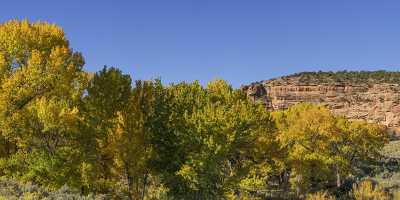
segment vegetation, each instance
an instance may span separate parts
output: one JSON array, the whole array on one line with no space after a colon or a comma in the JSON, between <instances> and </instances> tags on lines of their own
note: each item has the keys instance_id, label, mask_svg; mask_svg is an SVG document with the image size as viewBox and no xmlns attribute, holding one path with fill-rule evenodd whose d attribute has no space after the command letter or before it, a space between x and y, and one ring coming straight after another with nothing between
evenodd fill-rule
<instances>
[{"instance_id":1,"label":"vegetation","mask_svg":"<svg viewBox=\"0 0 400 200\"><path fill-rule=\"evenodd\" d=\"M314 194L311 194L307 195L306 200L336 200L336 198L332 196L331 196L325 192L318 192Z\"/></svg>"},{"instance_id":2,"label":"vegetation","mask_svg":"<svg viewBox=\"0 0 400 200\"><path fill-rule=\"evenodd\" d=\"M250 199L283 198L333 199L349 195L352 183L365 176L374 175L374 170L369 167L381 160L381 149L388 140L385 128L380 125L348 120L340 116L334 116L326 107L310 104L299 104L287 110L270 113L262 105L251 102L244 93L221 80L212 81L205 88L197 82L163 86L159 80L135 81L116 68L105 67L94 75L83 71L84 60L81 54L72 50L61 28L43 22L33 23L26 21L10 21L0 26L0 174L2 178L0 195L7 199L95 199ZM377 194L382 191L362 185L353 189L355 199L363 191L370 191Z\"/></svg>"},{"instance_id":3,"label":"vegetation","mask_svg":"<svg viewBox=\"0 0 400 200\"><path fill-rule=\"evenodd\" d=\"M106 195L100 195L96 196L92 195L80 195L78 191L72 190L66 185L57 190L53 191L49 191L44 188L40 187L37 185L30 183L23 184L13 181L2 179L0 182L0 200L10 200L25 199L34 200L38 199L53 200L63 200L67 199L80 200L93 200L98 199L96 200L106 199Z\"/></svg>"},{"instance_id":4,"label":"vegetation","mask_svg":"<svg viewBox=\"0 0 400 200\"><path fill-rule=\"evenodd\" d=\"M400 80L400 72L396 71L395 72L382 70L376 71L345 71L329 72L324 72L320 71L316 72L304 72L282 77L278 79L272 80L273 83L278 84L283 81L294 81L299 84L325 84L329 85L346 84L373 84L378 83L399 84Z\"/></svg>"},{"instance_id":5,"label":"vegetation","mask_svg":"<svg viewBox=\"0 0 400 200\"><path fill-rule=\"evenodd\" d=\"M354 184L352 193L355 200L389 200L390 198L389 194L388 194L379 186L374 186L374 184L370 181L363 181L358 184L359 185L355 185Z\"/></svg>"}]
</instances>

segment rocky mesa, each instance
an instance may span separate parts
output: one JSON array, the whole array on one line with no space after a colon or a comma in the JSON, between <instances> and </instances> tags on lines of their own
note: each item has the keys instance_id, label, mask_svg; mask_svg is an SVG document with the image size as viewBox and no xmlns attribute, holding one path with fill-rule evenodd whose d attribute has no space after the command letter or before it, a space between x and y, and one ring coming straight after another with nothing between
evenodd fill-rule
<instances>
[{"instance_id":1,"label":"rocky mesa","mask_svg":"<svg viewBox=\"0 0 400 200\"><path fill-rule=\"evenodd\" d=\"M242 90L254 101L264 104L268 110L272 110L285 109L292 105L302 102L307 102L326 105L332 111L337 114L343 115L350 119L357 120L365 120L386 125L392 133L400 134L400 72L374 71L359 71L353 72L341 71L339 72L305 72L268 80L252 83L249 85L242 86Z\"/></svg>"}]
</instances>

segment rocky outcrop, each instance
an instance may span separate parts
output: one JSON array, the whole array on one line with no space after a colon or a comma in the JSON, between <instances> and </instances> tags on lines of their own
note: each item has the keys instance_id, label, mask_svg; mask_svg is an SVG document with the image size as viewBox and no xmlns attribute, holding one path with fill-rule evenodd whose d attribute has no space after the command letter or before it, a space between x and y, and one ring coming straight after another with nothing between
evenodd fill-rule
<instances>
[{"instance_id":1,"label":"rocky outcrop","mask_svg":"<svg viewBox=\"0 0 400 200\"><path fill-rule=\"evenodd\" d=\"M356 83L349 81L340 81L336 82L332 81L318 83L318 81L301 81L301 76L290 76L276 79L253 83L242 88L252 100L265 104L267 110L274 110L285 109L292 105L302 102L307 102L326 105L332 111L337 114L343 115L350 119L359 120L365 120L369 122L384 124L391 130L396 133L400 133L400 85L392 82L387 82L371 81L367 80L363 83L360 81ZM312 76L307 79L312 79Z\"/></svg>"}]
</instances>

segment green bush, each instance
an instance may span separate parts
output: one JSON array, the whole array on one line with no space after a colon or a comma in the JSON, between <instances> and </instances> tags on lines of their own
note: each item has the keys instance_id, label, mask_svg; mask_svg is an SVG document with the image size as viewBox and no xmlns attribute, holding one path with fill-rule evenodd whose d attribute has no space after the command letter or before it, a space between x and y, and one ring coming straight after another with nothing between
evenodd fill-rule
<instances>
[{"instance_id":1,"label":"green bush","mask_svg":"<svg viewBox=\"0 0 400 200\"><path fill-rule=\"evenodd\" d=\"M45 188L36 185L31 183L20 183L12 180L4 179L0 179L0 200L4 199L11 200L23 199L24 200L35 200L39 199L50 200L103 200L110 199L112 198L105 195L90 195L84 196L79 194L79 192L71 189L66 185L55 191L51 191Z\"/></svg>"}]
</instances>

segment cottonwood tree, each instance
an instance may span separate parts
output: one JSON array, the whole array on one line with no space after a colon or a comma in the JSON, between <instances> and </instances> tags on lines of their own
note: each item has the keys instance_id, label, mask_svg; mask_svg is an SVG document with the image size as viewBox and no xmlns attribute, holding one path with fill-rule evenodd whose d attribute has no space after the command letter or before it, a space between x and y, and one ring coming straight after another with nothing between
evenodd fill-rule
<instances>
[{"instance_id":1,"label":"cottonwood tree","mask_svg":"<svg viewBox=\"0 0 400 200\"><path fill-rule=\"evenodd\" d=\"M71 49L63 31L60 27L43 22L31 23L26 20L20 21L13 20L0 25L0 126L2 137L6 142L7 154L2 156L1 166L3 173L12 176L34 181L55 187L65 184L74 185L80 185L79 176L70 176L79 173L79 152L80 146L77 138L82 136L78 128L80 121L78 106L86 83L86 73L82 71L84 60L80 53L75 52Z\"/></svg>"},{"instance_id":2,"label":"cottonwood tree","mask_svg":"<svg viewBox=\"0 0 400 200\"><path fill-rule=\"evenodd\" d=\"M337 187L341 186L342 181L354 172L356 165L353 164L358 161L376 156L379 150L387 140L385 129L379 125L362 122L352 122L342 117L334 116L326 107L305 103L294 106L285 111L281 111L274 113L274 118L277 123L279 134L278 139L282 149L286 150L288 155L285 164L288 172L290 172L290 180L291 184L296 190L299 196L312 190L317 190L333 184Z\"/></svg>"},{"instance_id":3,"label":"cottonwood tree","mask_svg":"<svg viewBox=\"0 0 400 200\"><path fill-rule=\"evenodd\" d=\"M116 129L108 134L108 140L110 144L108 151L113 155L113 170L117 179L124 177L126 180L127 191L131 199L144 199L146 194L147 185L148 185L151 168L148 163L151 155L152 147L149 140L151 129L149 122L154 112L154 87L152 81L137 81L127 104L125 108L117 114L115 121Z\"/></svg>"},{"instance_id":4,"label":"cottonwood tree","mask_svg":"<svg viewBox=\"0 0 400 200\"><path fill-rule=\"evenodd\" d=\"M86 183L86 187L90 190L98 192L107 192L109 189L114 187L119 180L115 180L113 173L114 156L110 148L111 143L109 140L111 135L115 133L117 128L116 120L120 115L121 112L128 107L132 93L131 79L129 75L125 75L118 69L112 67L110 68L105 67L91 77L87 89L87 94L83 99L83 103L82 110L86 124L86 132L92 136L92 140L86 142L93 147L88 152L89 156L85 161L83 169L84 179Z\"/></svg>"},{"instance_id":5,"label":"cottonwood tree","mask_svg":"<svg viewBox=\"0 0 400 200\"><path fill-rule=\"evenodd\" d=\"M251 103L244 94L234 89L221 79L208 83L207 88L203 88L197 83L187 84L183 83L166 88L169 96L170 120L172 124L168 126L172 132L164 135L160 134L157 138L164 137L176 139L174 160L164 167L171 171L163 171L162 176L170 190L171 195L176 198L193 199L213 199L233 197L239 199L242 188L238 185L241 181L245 185L251 183L250 178L258 178L265 182L267 173L260 174L261 165L256 169L252 164L258 160L259 162L269 156L273 141L274 125L272 119L262 106ZM162 147L169 144L164 142L156 144ZM249 170L255 172L250 175Z\"/></svg>"}]
</instances>

